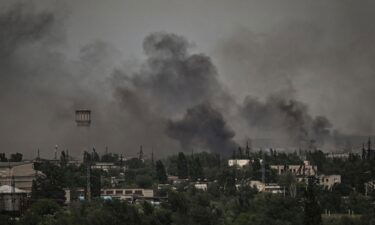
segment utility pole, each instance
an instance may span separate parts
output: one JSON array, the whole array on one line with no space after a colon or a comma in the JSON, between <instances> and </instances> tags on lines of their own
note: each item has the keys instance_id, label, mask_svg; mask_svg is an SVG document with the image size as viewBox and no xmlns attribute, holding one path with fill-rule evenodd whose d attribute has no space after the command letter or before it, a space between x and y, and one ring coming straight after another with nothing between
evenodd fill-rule
<instances>
[{"instance_id":1,"label":"utility pole","mask_svg":"<svg viewBox=\"0 0 375 225\"><path fill-rule=\"evenodd\" d=\"M14 197L15 193L15 181L14 174L12 174L11 181L11 201L13 213L15 210L15 195Z\"/></svg>"},{"instance_id":2,"label":"utility pole","mask_svg":"<svg viewBox=\"0 0 375 225\"><path fill-rule=\"evenodd\" d=\"M261 166L262 176L262 181L265 185L265 161L264 157L265 159L264 154L262 151L262 162Z\"/></svg>"},{"instance_id":3,"label":"utility pole","mask_svg":"<svg viewBox=\"0 0 375 225\"><path fill-rule=\"evenodd\" d=\"M154 166L154 151L152 146L151 160L152 166Z\"/></svg>"},{"instance_id":4,"label":"utility pole","mask_svg":"<svg viewBox=\"0 0 375 225\"><path fill-rule=\"evenodd\" d=\"M54 160L57 160L57 155L58 145L55 145L54 158Z\"/></svg>"},{"instance_id":5,"label":"utility pole","mask_svg":"<svg viewBox=\"0 0 375 225\"><path fill-rule=\"evenodd\" d=\"M90 162L91 161L87 162L87 173L86 175L87 179L87 200L90 201L91 201L91 166Z\"/></svg>"},{"instance_id":6,"label":"utility pole","mask_svg":"<svg viewBox=\"0 0 375 225\"><path fill-rule=\"evenodd\" d=\"M143 148L141 144L140 149L139 156L139 160L143 160Z\"/></svg>"}]
</instances>

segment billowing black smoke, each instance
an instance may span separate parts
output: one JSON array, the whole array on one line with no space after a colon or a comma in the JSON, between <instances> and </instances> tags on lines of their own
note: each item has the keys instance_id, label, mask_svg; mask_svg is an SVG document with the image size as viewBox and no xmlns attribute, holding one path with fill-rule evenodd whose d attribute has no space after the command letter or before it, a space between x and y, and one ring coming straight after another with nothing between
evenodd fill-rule
<instances>
[{"instance_id":1,"label":"billowing black smoke","mask_svg":"<svg viewBox=\"0 0 375 225\"><path fill-rule=\"evenodd\" d=\"M270 137L280 138L283 139L292 146L306 147L313 141L320 145L324 144L330 137L330 130L332 126L328 119L322 116L313 117L308 111L308 107L303 103L293 99L284 97L281 95L272 95L263 102L255 98L247 97L241 110L241 114L246 120L250 127L266 134Z\"/></svg>"},{"instance_id":2,"label":"billowing black smoke","mask_svg":"<svg viewBox=\"0 0 375 225\"><path fill-rule=\"evenodd\" d=\"M202 103L192 108L188 109L185 115L181 120L169 121L166 132L171 137L178 140L180 142L184 149L189 150L199 147L199 149L204 149L223 154L229 154L232 150L236 149L237 144L232 140L236 133L229 127L222 114L209 103Z\"/></svg>"},{"instance_id":3,"label":"billowing black smoke","mask_svg":"<svg viewBox=\"0 0 375 225\"><path fill-rule=\"evenodd\" d=\"M184 37L164 32L151 33L144 40L143 47L147 58L139 70L132 74L122 71L117 71L114 76L114 84L116 88L116 95L126 112L139 120L138 124L146 130L154 130L153 134L165 132L166 136L160 138L171 138L178 141L182 149L206 150L224 153L234 150L236 145L233 140L234 134L225 120L218 108L214 108L211 104L216 104L220 107L230 101L230 97L224 91L217 77L217 72L209 57L202 54L190 54L188 50L190 45ZM182 120L175 121L170 119L187 112Z\"/></svg>"},{"instance_id":4,"label":"billowing black smoke","mask_svg":"<svg viewBox=\"0 0 375 225\"><path fill-rule=\"evenodd\" d=\"M190 45L184 37L173 34L161 32L151 34L144 39L143 45L147 60L135 74L122 74L122 78L126 77L126 81L123 86L127 88L132 87L133 90L148 99L148 103L150 107L157 108L168 115L185 112L186 108L194 106L202 101L211 100L222 98L226 95L222 90L222 88L217 79L217 72L209 57L202 54L189 54L188 49Z\"/></svg>"},{"instance_id":5,"label":"billowing black smoke","mask_svg":"<svg viewBox=\"0 0 375 225\"><path fill-rule=\"evenodd\" d=\"M31 0L20 4L13 1L8 4L1 2L0 19L0 119L1 125L0 130L0 144L6 152L23 152L26 158L34 157L39 147L42 157L48 157L53 153L52 149L57 144L62 151L68 148L75 157L80 155L87 143L82 142L82 135L75 125L74 120L74 110L80 108L89 108L93 110L95 120L92 126L93 130L91 134L92 144L102 148L112 142L111 137L118 137L114 131L112 119L108 114L110 102L107 98L105 80L113 70L111 63L106 60L115 61L109 56L115 54L113 50L106 51L108 44L91 43L82 48L80 60L71 60L63 54L62 47L65 43L64 16L56 11L35 6Z\"/></svg>"},{"instance_id":6,"label":"billowing black smoke","mask_svg":"<svg viewBox=\"0 0 375 225\"><path fill-rule=\"evenodd\" d=\"M56 20L55 16L51 13L47 12L43 12L36 15L34 13L30 13L30 5L20 3L15 5L0 15L0 26L1 30L0 35L0 55L2 59L6 59L18 48L25 43L39 41L44 38L45 38L52 28Z\"/></svg>"},{"instance_id":7,"label":"billowing black smoke","mask_svg":"<svg viewBox=\"0 0 375 225\"><path fill-rule=\"evenodd\" d=\"M219 81L217 69L208 55L191 53L190 49L193 45L182 36L164 32L151 33L144 39L143 46L146 59L138 64L122 63L119 54L112 45L99 41L82 47L79 59L73 61L66 57L59 47L64 44L64 30L59 16L54 12L35 10L31 4L21 4L0 12L0 124L0 146L9 146L8 151L30 152L39 148L46 154L57 144L63 149L67 148L78 157L83 150L82 135L74 123L74 110L80 108L91 108L93 113L93 121L90 135L91 143L99 152L107 146L113 151L123 152L129 155L135 152L141 144L149 148L153 147L165 154L181 149L190 150L206 150L226 154L237 148L237 143L244 136L252 136L246 131L256 130L264 133L264 137L285 138L288 144L307 142L312 139L322 145L330 135L331 124L326 118L310 116L306 105L293 99L271 96L264 102L248 97L243 104L238 104L223 84ZM239 122L238 118L247 121L247 125ZM119 60L123 66L115 64Z\"/></svg>"}]
</instances>

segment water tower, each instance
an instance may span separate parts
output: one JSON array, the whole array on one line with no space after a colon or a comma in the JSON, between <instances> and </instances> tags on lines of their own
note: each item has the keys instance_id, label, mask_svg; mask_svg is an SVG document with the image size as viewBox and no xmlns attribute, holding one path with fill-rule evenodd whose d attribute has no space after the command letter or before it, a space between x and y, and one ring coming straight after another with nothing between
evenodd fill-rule
<instances>
[{"instance_id":1,"label":"water tower","mask_svg":"<svg viewBox=\"0 0 375 225\"><path fill-rule=\"evenodd\" d=\"M75 120L78 127L85 127L86 129L87 146L86 147L88 153L89 151L90 145L89 134L89 130L91 123L91 110L85 109L79 109L81 110L76 110L75 115ZM91 162L88 161L86 162L87 172L86 178L87 182L87 191L86 189L87 195L87 200L90 201L91 199L91 184L90 180L91 180L90 176L91 172Z\"/></svg>"}]
</instances>

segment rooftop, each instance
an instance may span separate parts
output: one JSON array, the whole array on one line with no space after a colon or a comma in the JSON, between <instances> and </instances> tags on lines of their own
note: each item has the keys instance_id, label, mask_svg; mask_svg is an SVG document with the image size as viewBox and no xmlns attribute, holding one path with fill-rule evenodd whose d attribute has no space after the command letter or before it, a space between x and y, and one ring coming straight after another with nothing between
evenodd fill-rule
<instances>
[{"instance_id":1,"label":"rooftop","mask_svg":"<svg viewBox=\"0 0 375 225\"><path fill-rule=\"evenodd\" d=\"M9 185L4 185L0 186L0 194L12 193L27 193L27 192L21 189L14 187L13 187ZM14 192L13 191L12 189L14 188Z\"/></svg>"}]
</instances>

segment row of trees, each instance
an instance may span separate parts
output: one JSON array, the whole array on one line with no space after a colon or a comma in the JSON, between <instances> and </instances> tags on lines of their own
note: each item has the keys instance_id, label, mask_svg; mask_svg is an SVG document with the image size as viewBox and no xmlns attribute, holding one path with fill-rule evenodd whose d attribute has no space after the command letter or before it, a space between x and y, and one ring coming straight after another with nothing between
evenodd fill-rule
<instances>
[{"instance_id":1,"label":"row of trees","mask_svg":"<svg viewBox=\"0 0 375 225\"><path fill-rule=\"evenodd\" d=\"M21 162L23 158L23 155L22 154L17 152L18 153L10 154L9 159L7 158L5 153L0 153L0 162Z\"/></svg>"},{"instance_id":2,"label":"row of trees","mask_svg":"<svg viewBox=\"0 0 375 225\"><path fill-rule=\"evenodd\" d=\"M281 224L296 225L340 225L351 224L370 225L375 222L375 207L370 205L368 212L359 217L344 217L340 219L332 220L322 217L322 209L317 196L319 188L311 181L300 198L294 198L287 196L264 193L259 193L255 190L247 186L242 186L231 193L221 192L219 185L211 184L207 192L200 191L191 186L187 186L176 191L168 191L168 201L162 202L159 206L154 206L147 202L142 202L132 205L125 202L115 201L106 201L98 199L91 202L77 202L67 207L62 207L53 200L38 200L32 206L18 221L12 220L4 216L0 216L0 224L25 225L56 225L60 224L83 225L123 225L213 225L277 225Z\"/></svg>"},{"instance_id":3,"label":"row of trees","mask_svg":"<svg viewBox=\"0 0 375 225\"><path fill-rule=\"evenodd\" d=\"M306 156L314 163L320 163L319 170L325 173L332 172L342 174L342 184L336 186L331 190L324 190L311 180L307 186L302 183L297 183L295 177L291 174L277 176L268 166L275 158L275 153L271 154L260 152L251 153L254 161L251 165L240 169L227 167L226 160L215 154L203 153L186 154L182 153L157 161L134 158L124 162L125 172L116 170L105 172L92 169L91 175L92 191L95 200L91 203L78 202L67 208L60 207L64 198L64 188L73 188L85 187L86 181L86 165L77 166L64 163L57 165L47 161L35 164L35 168L45 174L34 182L32 196L35 202L32 207L20 220L18 224L192 224L258 225L263 224L340 224L339 222L325 219L320 215L328 209L331 213L345 213L350 210L362 216L355 219L357 223L366 225L375 220L374 196L364 196L360 189L355 188L359 183L368 179L368 175L357 171L367 171L372 175L374 162L353 158L347 161L326 159L324 154L317 152L311 152ZM131 205L121 202L107 202L100 200L100 188L108 184L104 182L106 177L124 178L124 183L118 184L122 187L133 187L156 188L157 183L167 183L167 174L179 176L182 180L189 177L189 181L201 179L206 179L209 183L207 192L196 190L190 182L186 181L177 186L177 191L167 188L156 193L168 195L168 201L156 207L146 203ZM261 193L247 185L248 180L261 180L261 165L259 161L261 155L266 163L265 168L268 181L277 182L286 188L286 195L276 195ZM295 153L276 153L287 161L292 162L297 159ZM353 218L345 218L341 224L353 222ZM0 218L6 225L15 221ZM44 204L54 210L40 209ZM50 201L40 203L40 199L49 199Z\"/></svg>"}]
</instances>

